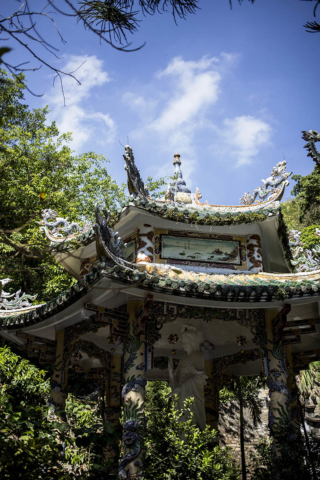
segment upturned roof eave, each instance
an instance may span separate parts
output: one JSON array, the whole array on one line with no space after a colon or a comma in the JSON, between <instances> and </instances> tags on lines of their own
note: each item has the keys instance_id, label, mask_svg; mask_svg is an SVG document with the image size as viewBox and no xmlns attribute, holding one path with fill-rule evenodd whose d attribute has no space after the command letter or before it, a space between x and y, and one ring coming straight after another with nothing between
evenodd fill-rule
<instances>
[{"instance_id":1,"label":"upturned roof eave","mask_svg":"<svg viewBox=\"0 0 320 480\"><path fill-rule=\"evenodd\" d=\"M252 274L225 275L221 274L211 275L196 274L192 272L180 271L174 267L166 268L161 265L145 265L139 264L139 269L133 270L116 265L111 268L106 268L105 263L100 266L82 280L73 286L67 291L43 305L37 306L27 312L16 312L9 316L0 314L0 330L20 329L40 323L54 316L76 302L81 301L86 294L103 278L108 279L113 285L112 289L127 287L126 292L133 295L137 292L145 292L142 296L152 293L160 297L165 301L177 301L181 298L185 302L197 302L204 306L220 307L253 308L276 308L286 303L302 303L318 301L320 297L320 270L309 273L285 274L270 274L266 273Z\"/></svg>"}]
</instances>

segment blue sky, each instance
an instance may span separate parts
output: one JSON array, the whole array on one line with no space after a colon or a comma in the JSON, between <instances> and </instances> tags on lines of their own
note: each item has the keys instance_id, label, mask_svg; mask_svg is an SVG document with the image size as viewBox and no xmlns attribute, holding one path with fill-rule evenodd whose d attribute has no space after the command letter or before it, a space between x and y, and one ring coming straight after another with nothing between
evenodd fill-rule
<instances>
[{"instance_id":1,"label":"blue sky","mask_svg":"<svg viewBox=\"0 0 320 480\"><path fill-rule=\"evenodd\" d=\"M285 157L289 171L306 176L313 168L313 161L306 157L300 130L320 129L319 106L319 64L320 34L309 34L304 31L303 24L313 19L314 2L295 0L256 0L253 6L248 0L240 6L235 0L231 11L228 0L201 0L198 14L188 16L186 21L180 20L176 26L170 13L143 18L138 33L129 36L135 47L147 41L143 49L134 53L122 53L99 43L97 38L67 17L56 16L56 21L67 43L63 46L50 24L39 26L44 34L60 48L61 61L51 57L44 49L36 52L69 72L86 61L76 74L82 86L68 78L64 80L66 103L64 107L59 85L52 86L52 73L44 67L39 71L27 74L30 88L37 93L44 93L43 97L39 98L26 94L26 101L33 109L48 104L51 110L50 119L56 120L61 132L73 132L73 148L79 153L90 151L103 154L109 160L108 171L120 183L125 181L123 149L128 137L143 178L172 175L174 170L172 163L174 153L180 152L184 177L192 191L199 187L204 201L214 204L239 204L239 199L245 191L251 191L270 175L273 166ZM14 49L11 55L11 63L27 60L25 51L7 41ZM3 0L6 12L10 12L13 4L12 0ZM33 0L35 4L44 5L43 0ZM33 59L31 65L39 65Z\"/></svg>"}]
</instances>

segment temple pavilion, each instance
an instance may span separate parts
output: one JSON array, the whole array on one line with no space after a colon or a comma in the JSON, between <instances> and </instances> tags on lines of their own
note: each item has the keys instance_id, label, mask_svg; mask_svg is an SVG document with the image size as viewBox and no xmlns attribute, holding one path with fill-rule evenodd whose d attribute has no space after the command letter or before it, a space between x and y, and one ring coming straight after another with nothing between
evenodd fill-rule
<instances>
[{"instance_id":1,"label":"temple pavilion","mask_svg":"<svg viewBox=\"0 0 320 480\"><path fill-rule=\"evenodd\" d=\"M186 355L181 332L191 329L198 340L197 354L202 351L206 380L201 393L204 399L206 423L217 428L220 389L228 375L267 375L270 400L269 424L272 428L283 415L297 421L295 374L320 358L320 267L314 252L305 249L298 231L288 233L282 218L280 203L290 176L284 160L276 165L267 179L251 193L245 193L237 206L224 206L202 203L200 192L191 193L182 176L180 154L174 155L175 174L164 199L152 199L144 184L130 147L126 145L124 158L130 197L119 208L111 229L109 212L103 212L96 206L96 223L82 228L58 216L54 211L45 210L39 227L55 247L55 257L77 281L70 289L42 305L31 305L29 296L17 294L14 298L5 292L7 279L2 280L3 287L0 300L0 335L15 343L42 364L54 365L51 381L53 403L63 408L68 392L68 375L72 371L84 372L94 391L95 384L102 381L106 392L106 418L117 426L120 410L124 406L123 442L124 454L119 467L119 479L138 478L142 467L141 454L143 443L141 428L144 424L143 402L145 386L148 380L169 380L169 365L178 370L180 360Z\"/></svg>"}]
</instances>

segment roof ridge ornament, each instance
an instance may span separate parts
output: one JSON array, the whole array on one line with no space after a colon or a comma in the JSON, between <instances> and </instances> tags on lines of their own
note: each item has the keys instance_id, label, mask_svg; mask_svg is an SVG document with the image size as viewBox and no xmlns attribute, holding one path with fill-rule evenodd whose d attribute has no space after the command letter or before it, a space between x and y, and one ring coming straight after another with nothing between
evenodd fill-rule
<instances>
[{"instance_id":1,"label":"roof ridge ornament","mask_svg":"<svg viewBox=\"0 0 320 480\"><path fill-rule=\"evenodd\" d=\"M125 245L118 233L113 231L113 230L109 225L111 214L105 210L102 211L103 215L101 214L99 206L96 203L95 208L96 223L93 227L96 233L96 245L98 258L101 260L112 261L110 262L134 270L134 265L130 262L124 261L124 253Z\"/></svg>"},{"instance_id":2,"label":"roof ridge ornament","mask_svg":"<svg viewBox=\"0 0 320 480\"><path fill-rule=\"evenodd\" d=\"M186 185L186 183L183 177L181 169L181 165L180 154L176 153L174 156L174 160L173 164L175 167L174 180L170 184L168 188L167 197L170 200L179 203L192 203L191 195L191 191Z\"/></svg>"},{"instance_id":3,"label":"roof ridge ornament","mask_svg":"<svg viewBox=\"0 0 320 480\"><path fill-rule=\"evenodd\" d=\"M289 230L289 244L292 256L291 264L294 266L297 272L307 272L317 270L320 268L320 245L316 245L310 249L305 248L305 243L301 241L300 237L302 232L298 230ZM314 234L319 237L320 235L320 229L316 228Z\"/></svg>"},{"instance_id":4,"label":"roof ridge ornament","mask_svg":"<svg viewBox=\"0 0 320 480\"><path fill-rule=\"evenodd\" d=\"M265 180L261 180L263 184L262 186L258 187L250 194L250 192L244 194L240 199L240 204L247 205L251 205L255 203L260 203L266 200L269 196L268 200L272 200L272 196L277 196L277 198L281 188L284 192L284 187L289 185L287 178L291 176L293 172L286 172L286 160L280 162L272 169L271 176ZM256 201L257 197L259 197L260 201ZM272 187L269 190L268 187Z\"/></svg>"},{"instance_id":5,"label":"roof ridge ornament","mask_svg":"<svg viewBox=\"0 0 320 480\"><path fill-rule=\"evenodd\" d=\"M0 309L11 310L15 310L20 309L24 307L30 307L33 305L27 300L32 300L32 301L36 299L37 295L31 295L23 293L20 297L21 289L16 292L17 293L12 294L8 293L3 290L4 285L5 285L11 281L11 279L8 278L0 280ZM14 297L11 301L7 299Z\"/></svg>"},{"instance_id":6,"label":"roof ridge ornament","mask_svg":"<svg viewBox=\"0 0 320 480\"><path fill-rule=\"evenodd\" d=\"M129 194L135 197L149 197L150 195L149 190L145 186L143 180L141 179L140 172L135 163L132 148L128 145L126 145L125 148L126 155L123 155L124 159L125 159L126 163L124 167L127 172L127 182L128 186Z\"/></svg>"},{"instance_id":7,"label":"roof ridge ornament","mask_svg":"<svg viewBox=\"0 0 320 480\"><path fill-rule=\"evenodd\" d=\"M89 230L92 226L90 223L81 228L78 223L73 222L69 223L68 218L59 217L57 212L51 209L45 209L41 211L43 220L37 223L41 224L40 230L45 232L48 239L53 243L62 243L70 241L74 239L78 235L84 233ZM48 220L52 220L51 222Z\"/></svg>"}]
</instances>

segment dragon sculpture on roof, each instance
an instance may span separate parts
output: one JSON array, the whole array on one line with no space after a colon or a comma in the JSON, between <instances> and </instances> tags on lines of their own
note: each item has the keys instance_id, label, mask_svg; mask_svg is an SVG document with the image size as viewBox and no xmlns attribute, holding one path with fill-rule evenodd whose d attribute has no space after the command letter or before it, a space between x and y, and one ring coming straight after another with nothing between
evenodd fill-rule
<instances>
[{"instance_id":1,"label":"dragon sculpture on roof","mask_svg":"<svg viewBox=\"0 0 320 480\"><path fill-rule=\"evenodd\" d=\"M30 300L32 301L36 299L37 295L30 295L23 293L20 297L21 290L19 290L15 293L11 294L4 291L3 287L12 280L8 278L4 279L0 280L0 309L11 310L19 309L32 306L32 304L28 301ZM10 298L13 300L8 300Z\"/></svg>"},{"instance_id":2,"label":"dragon sculpture on roof","mask_svg":"<svg viewBox=\"0 0 320 480\"><path fill-rule=\"evenodd\" d=\"M135 163L132 148L128 145L126 145L125 148L126 155L123 156L126 162L125 167L124 167L127 172L127 180L129 193L135 197L149 197L150 194L148 189L146 188L142 179L141 180L140 172Z\"/></svg>"},{"instance_id":3,"label":"dragon sculpture on roof","mask_svg":"<svg viewBox=\"0 0 320 480\"><path fill-rule=\"evenodd\" d=\"M68 218L64 219L64 218L58 216L58 213L51 209L42 210L42 214L43 220L38 222L41 226L40 230L44 231L48 239L53 243L63 243L69 241L73 239L78 235L85 232L91 228L91 225L85 225L85 227L80 227L78 223L73 222L69 223Z\"/></svg>"},{"instance_id":4,"label":"dragon sculpture on roof","mask_svg":"<svg viewBox=\"0 0 320 480\"><path fill-rule=\"evenodd\" d=\"M261 180L263 184L262 186L258 187L250 194L250 192L244 194L240 199L240 203L246 205L253 205L259 196L260 201L265 201L268 197L276 194L278 189L285 186L289 185L287 178L291 176L293 172L286 172L286 161L281 161L273 168L270 176L265 180Z\"/></svg>"}]
</instances>

